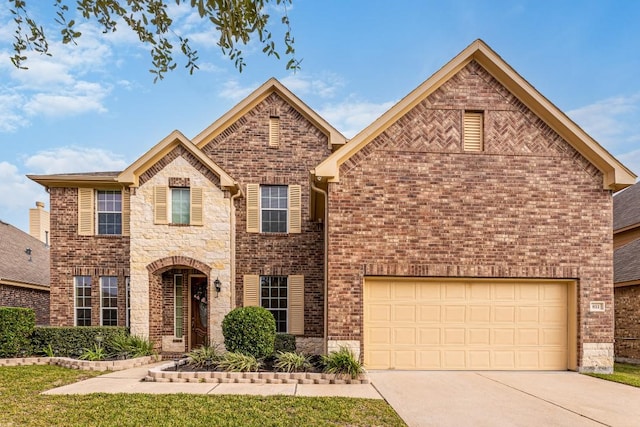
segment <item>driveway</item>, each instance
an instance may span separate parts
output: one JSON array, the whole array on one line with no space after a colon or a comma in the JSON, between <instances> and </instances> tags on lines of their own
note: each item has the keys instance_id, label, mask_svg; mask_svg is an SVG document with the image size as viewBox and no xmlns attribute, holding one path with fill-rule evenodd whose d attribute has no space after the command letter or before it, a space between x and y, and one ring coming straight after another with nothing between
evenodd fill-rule
<instances>
[{"instance_id":1,"label":"driveway","mask_svg":"<svg viewBox=\"0 0 640 427\"><path fill-rule=\"evenodd\" d=\"M410 427L421 426L537 426L640 426L640 389L594 378L572 372L524 372L384 371L370 371L369 375L374 386Z\"/></svg>"}]
</instances>

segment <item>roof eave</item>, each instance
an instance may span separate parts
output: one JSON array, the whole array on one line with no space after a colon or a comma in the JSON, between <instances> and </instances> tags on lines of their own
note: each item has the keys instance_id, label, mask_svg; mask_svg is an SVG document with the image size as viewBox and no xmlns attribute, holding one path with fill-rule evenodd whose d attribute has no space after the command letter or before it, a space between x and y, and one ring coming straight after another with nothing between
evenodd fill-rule
<instances>
[{"instance_id":1,"label":"roof eave","mask_svg":"<svg viewBox=\"0 0 640 427\"><path fill-rule=\"evenodd\" d=\"M106 176L71 175L34 175L30 174L26 177L47 188L58 187L67 187L72 186L76 187L89 186L102 186L117 187L118 185L117 177L113 176L106 177Z\"/></svg>"},{"instance_id":2,"label":"roof eave","mask_svg":"<svg viewBox=\"0 0 640 427\"><path fill-rule=\"evenodd\" d=\"M308 120L312 123L326 135L328 140L328 148L330 149L344 145L347 140L341 133L307 105L275 78L271 78L263 84L217 120L193 138L193 143L200 149L213 140L241 117L273 93L277 93L281 97L291 104Z\"/></svg>"}]
</instances>

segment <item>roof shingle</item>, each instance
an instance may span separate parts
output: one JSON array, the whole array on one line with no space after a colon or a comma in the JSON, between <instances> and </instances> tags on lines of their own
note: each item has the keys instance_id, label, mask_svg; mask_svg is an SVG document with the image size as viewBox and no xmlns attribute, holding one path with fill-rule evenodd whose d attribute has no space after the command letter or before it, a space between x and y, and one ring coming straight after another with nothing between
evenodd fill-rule
<instances>
[{"instance_id":1,"label":"roof shingle","mask_svg":"<svg viewBox=\"0 0 640 427\"><path fill-rule=\"evenodd\" d=\"M19 229L9 224L0 221L0 280L7 280L27 284L46 286L50 287L50 273L49 269L50 261L50 252L48 247L44 243ZM26 253L28 248L31 249L31 254Z\"/></svg>"},{"instance_id":2,"label":"roof shingle","mask_svg":"<svg viewBox=\"0 0 640 427\"><path fill-rule=\"evenodd\" d=\"M637 183L632 186L619 193L615 194L613 198L613 229L614 231L640 223L640 183Z\"/></svg>"}]
</instances>

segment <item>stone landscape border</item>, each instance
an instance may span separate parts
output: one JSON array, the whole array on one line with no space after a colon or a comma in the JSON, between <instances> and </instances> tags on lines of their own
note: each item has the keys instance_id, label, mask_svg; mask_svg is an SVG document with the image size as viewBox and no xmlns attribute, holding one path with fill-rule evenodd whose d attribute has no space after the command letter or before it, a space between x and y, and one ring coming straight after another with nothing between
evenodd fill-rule
<instances>
[{"instance_id":1,"label":"stone landscape border","mask_svg":"<svg viewBox=\"0 0 640 427\"><path fill-rule=\"evenodd\" d=\"M354 379L349 376L335 374L299 372L294 373L276 372L231 372L209 371L164 371L164 369L175 367L174 361L149 369L148 374L144 381L156 382L195 383L243 383L266 384L370 384L369 378L363 374Z\"/></svg>"},{"instance_id":2,"label":"stone landscape border","mask_svg":"<svg viewBox=\"0 0 640 427\"><path fill-rule=\"evenodd\" d=\"M18 358L0 359L0 367L9 366L50 365L54 365L72 369L92 371L118 371L135 368L150 364L161 360L161 356L147 356L137 358L120 360L104 361L94 361L82 360L64 357L36 357Z\"/></svg>"}]
</instances>

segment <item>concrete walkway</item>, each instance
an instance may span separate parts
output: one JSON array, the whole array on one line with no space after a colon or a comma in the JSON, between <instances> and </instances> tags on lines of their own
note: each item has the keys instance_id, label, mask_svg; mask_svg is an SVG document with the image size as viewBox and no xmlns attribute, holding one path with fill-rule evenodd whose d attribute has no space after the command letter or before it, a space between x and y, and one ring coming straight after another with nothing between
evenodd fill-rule
<instances>
[{"instance_id":1,"label":"concrete walkway","mask_svg":"<svg viewBox=\"0 0 640 427\"><path fill-rule=\"evenodd\" d=\"M245 384L223 383L175 383L143 382L142 379L147 375L149 368L167 363L161 362L152 365L115 372L103 375L43 392L48 395L59 395L101 393L133 393L166 394L182 393L189 394L210 394L275 395L308 396L329 396L359 398L383 399L371 384L326 384Z\"/></svg>"},{"instance_id":2,"label":"concrete walkway","mask_svg":"<svg viewBox=\"0 0 640 427\"><path fill-rule=\"evenodd\" d=\"M369 376L374 386L410 427L429 426L475 426L479 427L520 426L640 426L640 389L571 372L514 372L370 371Z\"/></svg>"}]
</instances>

